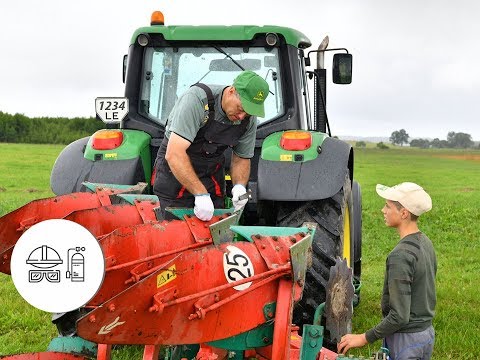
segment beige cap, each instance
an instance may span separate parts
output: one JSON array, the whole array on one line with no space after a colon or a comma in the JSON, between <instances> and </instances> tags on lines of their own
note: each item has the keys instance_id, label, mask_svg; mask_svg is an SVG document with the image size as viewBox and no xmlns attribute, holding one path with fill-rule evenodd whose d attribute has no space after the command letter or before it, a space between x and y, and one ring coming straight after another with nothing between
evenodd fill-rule
<instances>
[{"instance_id":1,"label":"beige cap","mask_svg":"<svg viewBox=\"0 0 480 360\"><path fill-rule=\"evenodd\" d=\"M405 208L413 214L418 216L432 209L432 202L431 198L422 187L417 184L410 182L406 182L390 187L380 184L376 184L376 191L378 195L385 199L398 202Z\"/></svg>"}]
</instances>

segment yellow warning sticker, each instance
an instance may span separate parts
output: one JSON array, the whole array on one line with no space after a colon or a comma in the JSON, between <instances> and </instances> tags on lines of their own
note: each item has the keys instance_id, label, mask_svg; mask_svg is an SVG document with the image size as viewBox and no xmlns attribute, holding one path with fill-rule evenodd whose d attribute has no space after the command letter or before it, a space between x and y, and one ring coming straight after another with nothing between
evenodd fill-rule
<instances>
[{"instance_id":1,"label":"yellow warning sticker","mask_svg":"<svg viewBox=\"0 0 480 360\"><path fill-rule=\"evenodd\" d=\"M157 276L157 288L159 288L163 286L176 278L176 267L177 266L173 265L172 266L167 269L168 270L163 271L158 275Z\"/></svg>"},{"instance_id":2,"label":"yellow warning sticker","mask_svg":"<svg viewBox=\"0 0 480 360\"><path fill-rule=\"evenodd\" d=\"M293 155L289 154L280 154L280 161L292 161L293 159Z\"/></svg>"},{"instance_id":3,"label":"yellow warning sticker","mask_svg":"<svg viewBox=\"0 0 480 360\"><path fill-rule=\"evenodd\" d=\"M103 156L106 158L117 158L117 153L107 153Z\"/></svg>"}]
</instances>

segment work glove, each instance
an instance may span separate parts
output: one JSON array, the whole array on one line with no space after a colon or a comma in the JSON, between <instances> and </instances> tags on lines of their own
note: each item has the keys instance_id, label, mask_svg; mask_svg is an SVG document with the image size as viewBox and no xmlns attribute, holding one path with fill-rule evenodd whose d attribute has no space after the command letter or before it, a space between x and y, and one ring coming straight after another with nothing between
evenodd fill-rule
<instances>
[{"instance_id":1,"label":"work glove","mask_svg":"<svg viewBox=\"0 0 480 360\"><path fill-rule=\"evenodd\" d=\"M210 193L202 194L195 195L194 212L194 213L197 217L198 218L203 221L208 221L212 218L214 211L214 205L210 197L210 196Z\"/></svg>"},{"instance_id":2,"label":"work glove","mask_svg":"<svg viewBox=\"0 0 480 360\"><path fill-rule=\"evenodd\" d=\"M246 187L240 184L237 184L233 186L232 191L232 200L235 212L236 211L237 211L244 207L248 201L248 197ZM242 200L238 199L243 195L244 195Z\"/></svg>"}]
</instances>

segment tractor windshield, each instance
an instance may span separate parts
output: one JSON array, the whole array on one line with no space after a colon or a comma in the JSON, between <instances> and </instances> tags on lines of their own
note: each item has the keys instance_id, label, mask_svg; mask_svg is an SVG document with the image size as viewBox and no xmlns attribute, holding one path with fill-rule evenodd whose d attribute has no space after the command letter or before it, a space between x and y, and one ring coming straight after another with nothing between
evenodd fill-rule
<instances>
[{"instance_id":1,"label":"tractor windshield","mask_svg":"<svg viewBox=\"0 0 480 360\"><path fill-rule=\"evenodd\" d=\"M239 65L248 70L254 71L265 79L269 85L270 93L265 102L265 118L258 118L259 124L267 122L279 116L284 113L279 63L278 56L278 49L274 48L253 47L249 48L233 47L193 47L167 48L147 48L143 65L140 112L154 122L164 125L169 114L177 99L193 84L200 82L210 85L231 85L234 79L242 70Z\"/></svg>"}]
</instances>

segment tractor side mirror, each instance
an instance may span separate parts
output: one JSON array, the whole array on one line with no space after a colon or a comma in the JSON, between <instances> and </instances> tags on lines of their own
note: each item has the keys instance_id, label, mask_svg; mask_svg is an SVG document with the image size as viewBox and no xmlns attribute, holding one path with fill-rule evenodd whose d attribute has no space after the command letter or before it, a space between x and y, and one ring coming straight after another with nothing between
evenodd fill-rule
<instances>
[{"instance_id":1,"label":"tractor side mirror","mask_svg":"<svg viewBox=\"0 0 480 360\"><path fill-rule=\"evenodd\" d=\"M123 73L122 80L123 78L123 82L124 84L126 79L126 75L127 63L128 55L124 55L123 60Z\"/></svg>"},{"instance_id":2,"label":"tractor side mirror","mask_svg":"<svg viewBox=\"0 0 480 360\"><path fill-rule=\"evenodd\" d=\"M350 54L339 53L334 54L333 61L332 76L334 84L350 84L352 81L352 55Z\"/></svg>"}]
</instances>

